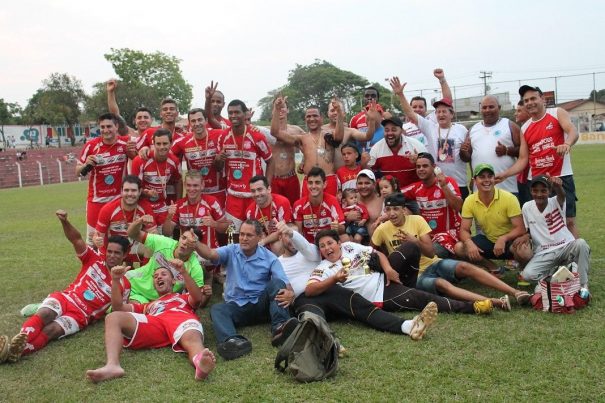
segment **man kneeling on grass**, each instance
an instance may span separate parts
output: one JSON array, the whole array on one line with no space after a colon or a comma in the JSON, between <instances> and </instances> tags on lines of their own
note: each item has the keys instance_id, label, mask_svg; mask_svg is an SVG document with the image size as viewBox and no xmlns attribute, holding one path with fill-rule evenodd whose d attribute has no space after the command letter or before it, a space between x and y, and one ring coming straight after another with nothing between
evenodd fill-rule
<instances>
[{"instance_id":1,"label":"man kneeling on grass","mask_svg":"<svg viewBox=\"0 0 605 403\"><path fill-rule=\"evenodd\" d=\"M160 348L170 345L175 352L187 352L190 360L195 368L195 380L205 380L209 373L215 368L215 355L203 345L203 329L195 312L203 297L201 290L186 270L182 261L174 259L170 261L171 267L160 267L155 270L153 277L154 286L160 297L151 303L139 304L141 303L124 304L121 297L119 285L121 279L129 268L122 266L114 267L111 272L113 280L112 287L112 306L113 312L108 315L105 322L105 339L107 359L107 364L99 369L86 371L86 377L94 383L123 376L125 372L119 361L122 345L133 349ZM175 275L183 278L188 294L172 293L175 282Z\"/></svg>"},{"instance_id":2,"label":"man kneeling on grass","mask_svg":"<svg viewBox=\"0 0 605 403\"><path fill-rule=\"evenodd\" d=\"M76 253L82 264L80 271L75 280L61 292L53 292L40 304L35 313L23 323L20 333L10 339L4 335L0 336L0 363L5 362L14 363L23 355L30 354L45 347L49 341L68 336L82 330L93 322L103 317L111 302L112 298L110 269L122 263L129 247L129 242L127 238L120 236L111 236L108 240L105 255L99 254L86 244L78 230L68 221L66 212L62 210L57 210L56 214L62 225L65 237L71 242ZM130 288L128 280L121 282L115 282L116 298L127 298Z\"/></svg>"}]
</instances>

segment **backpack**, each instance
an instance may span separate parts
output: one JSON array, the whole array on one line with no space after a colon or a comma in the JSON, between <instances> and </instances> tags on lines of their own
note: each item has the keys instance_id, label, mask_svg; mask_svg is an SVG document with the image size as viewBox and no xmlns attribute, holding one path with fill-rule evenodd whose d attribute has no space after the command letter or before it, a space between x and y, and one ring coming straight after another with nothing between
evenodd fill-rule
<instances>
[{"instance_id":1,"label":"backpack","mask_svg":"<svg viewBox=\"0 0 605 403\"><path fill-rule=\"evenodd\" d=\"M338 365L338 359L339 345L325 319L318 315L311 312L304 312L299 315L299 323L292 333L280 348L275 361L275 368L283 373L287 371L299 382L309 382L322 380L335 375Z\"/></svg>"}]
</instances>

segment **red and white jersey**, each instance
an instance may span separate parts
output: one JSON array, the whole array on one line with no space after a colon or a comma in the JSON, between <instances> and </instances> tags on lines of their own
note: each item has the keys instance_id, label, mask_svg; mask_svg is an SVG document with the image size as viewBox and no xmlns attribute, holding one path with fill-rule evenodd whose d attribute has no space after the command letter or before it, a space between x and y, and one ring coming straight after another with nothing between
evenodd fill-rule
<instances>
[{"instance_id":1,"label":"red and white jersey","mask_svg":"<svg viewBox=\"0 0 605 403\"><path fill-rule=\"evenodd\" d=\"M360 212L361 220L365 219L365 220L369 219L369 213L366 206L364 204L360 203L356 203L356 204L349 206L347 206L343 207L343 214L347 212L354 211Z\"/></svg>"},{"instance_id":2,"label":"red and white jersey","mask_svg":"<svg viewBox=\"0 0 605 403\"><path fill-rule=\"evenodd\" d=\"M116 142L111 145L104 144L101 137L96 138L87 142L82 151L80 157L80 163L85 164L86 160L89 155L94 155L97 163L91 171L89 180L88 195L88 200L97 203L106 203L120 197L123 176L126 174L128 159L126 152L126 146L130 136L117 136Z\"/></svg>"},{"instance_id":3,"label":"red and white jersey","mask_svg":"<svg viewBox=\"0 0 605 403\"><path fill-rule=\"evenodd\" d=\"M112 283L111 272L106 266L103 255L94 251L91 247L87 247L86 251L82 255L78 256L82 263L82 267L77 277L62 293L65 297L86 315L87 319L101 319L111 304L111 287ZM126 302L130 293L130 283L124 276L121 282L121 288L124 302Z\"/></svg>"},{"instance_id":4,"label":"red and white jersey","mask_svg":"<svg viewBox=\"0 0 605 403\"><path fill-rule=\"evenodd\" d=\"M132 304L134 312L152 316L160 316L171 313L188 314L195 315L195 310L189 303L189 293L182 294L176 293L170 293L160 297L156 300L145 304L135 303Z\"/></svg>"},{"instance_id":5,"label":"red and white jersey","mask_svg":"<svg viewBox=\"0 0 605 403\"><path fill-rule=\"evenodd\" d=\"M214 162L218 150L219 132L215 131L212 133L208 133L202 140L197 140L192 133L173 144L171 149L172 153L180 159L185 159L188 170L195 170L200 172L204 179L204 193L215 193L223 189L222 178L222 172L217 170L214 166Z\"/></svg>"},{"instance_id":6,"label":"red and white jersey","mask_svg":"<svg viewBox=\"0 0 605 403\"><path fill-rule=\"evenodd\" d=\"M576 240L566 225L565 207L565 203L560 207L556 196L548 199L548 203L544 211L540 212L534 200L529 201L523 205L522 212L525 227L529 230L532 239L534 255L539 255L561 247Z\"/></svg>"},{"instance_id":7,"label":"red and white jersey","mask_svg":"<svg viewBox=\"0 0 605 403\"><path fill-rule=\"evenodd\" d=\"M297 200L294 204L293 209L293 218L296 223L302 222L303 234L309 242L314 242L315 236L320 230L326 229L330 229L332 221L341 224L345 223L343 211L336 197L329 194L324 193L322 202L317 206L312 206L308 197Z\"/></svg>"},{"instance_id":8,"label":"red and white jersey","mask_svg":"<svg viewBox=\"0 0 605 403\"><path fill-rule=\"evenodd\" d=\"M415 182L419 179L416 173L415 161L410 160L410 156L427 151L426 147L416 139L406 137L402 135L401 145L396 151L391 150L387 144L385 139L378 141L370 150L370 159L368 166L375 172L380 171L383 175L391 175L397 178L401 187L403 187Z\"/></svg>"},{"instance_id":9,"label":"red and white jersey","mask_svg":"<svg viewBox=\"0 0 605 403\"><path fill-rule=\"evenodd\" d=\"M458 239L461 222L461 218L459 212L449 206L444 193L437 181L431 186L426 186L421 180L402 189L402 193L405 195L406 199L416 200L419 206L420 214L428 224L431 229L433 234L447 232ZM460 197L461 195L459 188L455 180L450 177L446 177L448 187L456 196Z\"/></svg>"},{"instance_id":10,"label":"red and white jersey","mask_svg":"<svg viewBox=\"0 0 605 403\"><path fill-rule=\"evenodd\" d=\"M565 176L573 174L570 155L568 152L563 158L556 153L556 146L564 144L566 135L559 123L557 116L557 112L558 108L547 108L544 116L536 121L530 119L522 126L521 130L527 143L529 153L530 177L548 174L552 176Z\"/></svg>"},{"instance_id":11,"label":"red and white jersey","mask_svg":"<svg viewBox=\"0 0 605 403\"><path fill-rule=\"evenodd\" d=\"M361 170L361 166L357 165L353 170L345 166L342 166L336 170L336 174L338 178L342 190L349 189L356 189L356 181L357 175Z\"/></svg>"},{"instance_id":12,"label":"red and white jersey","mask_svg":"<svg viewBox=\"0 0 605 403\"><path fill-rule=\"evenodd\" d=\"M206 123L206 128L209 132L216 131L221 131L226 129L230 129L232 125L229 119L220 116L218 119L221 126L221 128L220 129L212 128L209 123Z\"/></svg>"},{"instance_id":13,"label":"red and white jersey","mask_svg":"<svg viewBox=\"0 0 605 403\"><path fill-rule=\"evenodd\" d=\"M175 187L177 182L181 180L180 169L180 161L171 153L169 153L167 160L162 162L156 161L154 157L145 161L137 156L133 161L131 169L131 173L139 177L142 181L144 190L155 190L159 196L149 199L155 214L162 213L167 211L166 199L168 193L175 193Z\"/></svg>"},{"instance_id":14,"label":"red and white jersey","mask_svg":"<svg viewBox=\"0 0 605 403\"><path fill-rule=\"evenodd\" d=\"M217 199L209 195L203 195L198 203L190 203L187 198L179 199L176 204L176 212L172 218L172 222L180 226L181 232L191 228L196 228L202 231L202 237L201 242L212 248L216 248L219 246L216 236L216 232L214 228L202 224L202 218L206 216L211 216L214 221L218 221L224 218L224 212Z\"/></svg>"},{"instance_id":15,"label":"red and white jersey","mask_svg":"<svg viewBox=\"0 0 605 403\"><path fill-rule=\"evenodd\" d=\"M157 129L163 128L161 126L157 126L149 128L143 132L143 134L139 136L136 145L137 151L144 147L151 147L153 144L153 135ZM171 143L173 144L178 141L183 137L185 137L188 133L184 131L179 127L175 127L175 128L172 132L172 138Z\"/></svg>"},{"instance_id":16,"label":"red and white jersey","mask_svg":"<svg viewBox=\"0 0 605 403\"><path fill-rule=\"evenodd\" d=\"M245 214L247 219L257 219L264 227L267 235L277 231L276 224L277 222L282 221L289 223L293 221L292 210L289 200L285 197L278 194L271 194L272 200L270 204L264 208L260 208L255 201L247 207Z\"/></svg>"},{"instance_id":17,"label":"red and white jersey","mask_svg":"<svg viewBox=\"0 0 605 403\"><path fill-rule=\"evenodd\" d=\"M225 130L220 133L218 152L226 151L227 158L226 158L224 170L227 181L227 193L240 198L252 198L249 182L252 177L263 173L261 164L261 160L268 161L272 156L272 151L263 134L259 131L248 125L243 136L235 136L231 130Z\"/></svg>"},{"instance_id":18,"label":"red and white jersey","mask_svg":"<svg viewBox=\"0 0 605 403\"><path fill-rule=\"evenodd\" d=\"M426 146L427 142L426 136L421 132L421 130L413 123L411 122L407 122L403 124L404 133L406 137L414 138Z\"/></svg>"}]
</instances>

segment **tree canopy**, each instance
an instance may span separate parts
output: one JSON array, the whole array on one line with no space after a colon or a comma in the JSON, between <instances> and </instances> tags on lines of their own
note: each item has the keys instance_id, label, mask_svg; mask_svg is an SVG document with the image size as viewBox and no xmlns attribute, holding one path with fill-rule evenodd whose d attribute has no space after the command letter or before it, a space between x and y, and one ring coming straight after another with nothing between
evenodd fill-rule
<instances>
[{"instance_id":1,"label":"tree canopy","mask_svg":"<svg viewBox=\"0 0 605 403\"><path fill-rule=\"evenodd\" d=\"M176 57L167 55L161 52L147 53L140 51L128 49L113 49L103 57L111 63L114 70L119 79L116 95L121 115L130 123L133 119L137 108L144 106L154 112L159 109L161 100L168 97L173 99L177 102L180 112L185 112L189 110L192 99L192 86L186 82L180 69L180 60ZM86 109L89 117L93 118L107 110L107 95L104 82L94 84L94 90Z\"/></svg>"},{"instance_id":2,"label":"tree canopy","mask_svg":"<svg viewBox=\"0 0 605 403\"><path fill-rule=\"evenodd\" d=\"M345 110L350 116L361 110L364 87L371 85L377 88L381 95L380 103L387 109L392 108L392 101L389 90L377 83L371 84L367 79L349 71L343 70L324 60L317 60L309 65L298 65L290 72L287 84L277 89L269 91L267 95L258 102L262 112L259 120L266 121L271 120L272 102L277 93L288 96L289 111L290 109L289 122L296 124L304 124L304 112L308 107L315 106L319 107L322 113L326 113L330 101L333 97L337 97L343 102Z\"/></svg>"},{"instance_id":3,"label":"tree canopy","mask_svg":"<svg viewBox=\"0 0 605 403\"><path fill-rule=\"evenodd\" d=\"M592 100L595 99L596 99L597 102L605 103L605 89L602 89L595 92L595 90L593 90L591 91L588 99ZM596 98L595 96L596 94Z\"/></svg>"}]
</instances>

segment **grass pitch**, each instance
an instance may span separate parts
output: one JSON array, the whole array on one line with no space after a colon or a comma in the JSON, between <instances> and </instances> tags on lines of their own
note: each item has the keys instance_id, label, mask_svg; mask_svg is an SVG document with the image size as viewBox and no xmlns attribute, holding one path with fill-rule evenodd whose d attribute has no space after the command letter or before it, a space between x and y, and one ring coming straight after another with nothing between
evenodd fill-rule
<instances>
[{"instance_id":1,"label":"grass pitch","mask_svg":"<svg viewBox=\"0 0 605 403\"><path fill-rule=\"evenodd\" d=\"M127 373L127 377L97 385L86 382L84 372L104 364L103 323L98 323L78 334L49 344L46 348L14 365L0 365L0 401L354 401L605 401L605 326L603 318L605 234L601 204L605 197L603 145L574 146L573 158L578 198L578 228L592 248L591 287L594 302L589 308L570 316L549 314L515 307L511 313L495 312L492 316L441 315L425 341L413 342L407 337L381 333L352 322L334 322L332 326L348 351L335 378L321 383L300 384L272 369L277 349L270 347L269 324L242 329L242 333L250 338L253 344L252 355L227 363L219 357L216 369L207 382L200 383L193 381L193 369L183 355L177 355L168 349L122 353L122 364ZM18 311L24 304L40 301L51 291L63 289L76 275L79 263L54 214L59 207L65 209L78 228L84 230L85 182L0 191L0 275L0 334L14 335L23 323ZM206 333L206 344L216 353L216 344L206 308L200 314ZM500 295L467 283L466 287L494 296ZM515 284L515 274L508 272L505 281Z\"/></svg>"}]
</instances>

